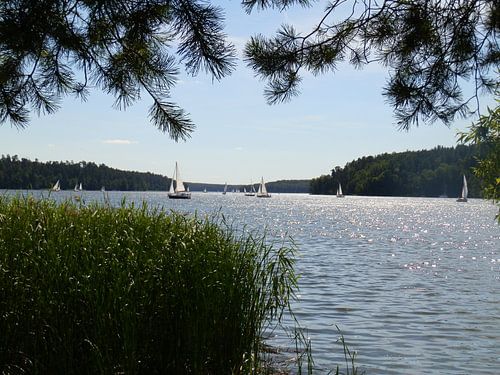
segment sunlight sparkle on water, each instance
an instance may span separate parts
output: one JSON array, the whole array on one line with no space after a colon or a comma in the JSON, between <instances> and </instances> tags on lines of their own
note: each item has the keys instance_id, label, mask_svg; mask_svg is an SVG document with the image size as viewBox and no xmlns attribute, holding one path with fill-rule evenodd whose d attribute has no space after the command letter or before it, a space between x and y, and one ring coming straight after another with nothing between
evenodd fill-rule
<instances>
[{"instance_id":1,"label":"sunlight sparkle on water","mask_svg":"<svg viewBox=\"0 0 500 375\"><path fill-rule=\"evenodd\" d=\"M145 200L150 204L189 213L210 214L219 211L232 226L246 226L249 231L265 231L280 244L290 236L298 246L299 255L296 261L300 289L299 296L293 307L312 344L317 374L327 374L337 364L344 363L343 351L337 342L338 337L337 324L349 343L349 348L358 352L358 363L367 374L425 374L429 375L482 374L496 373L500 363L500 231L494 219L496 208L488 202L472 199L465 204L459 204L453 199L346 197L273 194L272 199L262 200L236 194L194 193L190 201L171 202L164 193L131 193L109 192L110 204L119 205L124 195L128 202ZM291 348L285 334L275 332L269 344ZM103 194L96 194L93 199L100 200ZM293 330L293 321L288 328Z\"/></svg>"}]
</instances>

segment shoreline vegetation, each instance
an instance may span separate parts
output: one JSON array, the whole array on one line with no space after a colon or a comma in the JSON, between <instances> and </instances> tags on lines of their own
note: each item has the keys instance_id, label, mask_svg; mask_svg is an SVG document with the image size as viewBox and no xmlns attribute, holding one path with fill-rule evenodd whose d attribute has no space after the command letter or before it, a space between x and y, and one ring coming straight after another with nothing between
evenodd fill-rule
<instances>
[{"instance_id":1,"label":"shoreline vegetation","mask_svg":"<svg viewBox=\"0 0 500 375\"><path fill-rule=\"evenodd\" d=\"M71 374L147 374L162 373L183 374L251 374L256 369L264 374L262 331L278 323L289 304L297 285L294 270L294 247L268 245L264 237L233 230L217 218L210 219L165 212L142 205L138 207L123 205L117 208L93 204L86 206L67 201L58 205L53 201L19 197L10 198L0 197L0 358L0 371L5 374L25 373L38 374L58 373Z\"/></svg>"},{"instance_id":2,"label":"shoreline vegetation","mask_svg":"<svg viewBox=\"0 0 500 375\"><path fill-rule=\"evenodd\" d=\"M484 154L484 150L476 146L469 146L459 145L455 147L437 147L431 150L410 151L395 153L387 153L374 156L363 157L348 163L343 167L338 166L331 170L331 174L318 177L311 180L310 189L310 194L335 195L339 182L342 186L343 193L347 195L409 197L459 197L462 186L463 175L467 176L469 191L469 197L478 198L482 196L481 187L481 181L472 173L472 169L477 165L477 158Z\"/></svg>"},{"instance_id":3,"label":"shoreline vegetation","mask_svg":"<svg viewBox=\"0 0 500 375\"><path fill-rule=\"evenodd\" d=\"M296 250L293 241L274 243L263 235L233 228L220 216L202 218L149 207L144 203L139 207L122 201L120 207L68 201L57 203L53 200L19 196L0 196L0 337L0 373L5 374L161 374L260 374L314 373L311 347L291 309L298 286L294 266ZM293 369L276 359L277 349L268 347L262 336L281 326L284 314L297 323L293 332L289 334ZM356 353L349 350L339 329L339 341L344 350L346 374L358 374L354 361Z\"/></svg>"},{"instance_id":4,"label":"shoreline vegetation","mask_svg":"<svg viewBox=\"0 0 500 375\"><path fill-rule=\"evenodd\" d=\"M445 147L439 146L431 150L410 151L389 153L359 158L348 163L343 167L338 166L332 169L331 173L307 180L284 180L265 182L270 193L306 193L322 195L335 195L340 182L345 195L418 197L458 197L461 190L463 175L467 175L469 186L469 196L473 198L482 196L480 180L471 172L477 164L477 158L484 154L485 149L474 145L459 145L455 147ZM60 181L62 190L72 189L81 182L84 190L100 190L102 186L108 191L167 191L171 181L168 177L151 173L119 170L102 164L98 165L92 162L45 162L33 161L16 156L2 155L0 159L0 189L21 190L31 189L38 190L49 189L56 181ZM190 191L223 192L224 184L216 184L185 182ZM251 185L228 184L227 191L251 191ZM254 183L255 190L259 187Z\"/></svg>"},{"instance_id":5,"label":"shoreline vegetation","mask_svg":"<svg viewBox=\"0 0 500 375\"><path fill-rule=\"evenodd\" d=\"M83 183L84 190L99 190L104 186L107 191L167 191L170 184L170 178L161 175L148 172L128 171L109 167L103 164L83 161L77 162L72 161L48 162L32 161L25 158L20 158L16 155L1 155L0 160L0 189L21 190L29 189L40 190L49 189L59 179L62 190L72 189L76 184ZM280 180L265 183L270 191L277 193L308 193L310 180ZM218 184L184 181L185 185L192 191L223 192L225 183ZM227 187L230 192L234 190L243 192L244 188L251 192L251 185L229 184ZM254 189L258 190L258 184L254 183Z\"/></svg>"}]
</instances>

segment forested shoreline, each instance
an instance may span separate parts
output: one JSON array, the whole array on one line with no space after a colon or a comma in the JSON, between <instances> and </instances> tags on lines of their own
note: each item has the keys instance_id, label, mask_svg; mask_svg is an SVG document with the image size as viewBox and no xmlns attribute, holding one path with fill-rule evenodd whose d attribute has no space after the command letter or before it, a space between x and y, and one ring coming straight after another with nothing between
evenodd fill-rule
<instances>
[{"instance_id":1,"label":"forested shoreline","mask_svg":"<svg viewBox=\"0 0 500 375\"><path fill-rule=\"evenodd\" d=\"M311 180L283 180L267 183L268 190L272 193L292 193L335 194L340 181L344 194L353 195L382 196L412 196L435 197L441 196L456 197L460 194L463 174L467 177L470 197L481 197L480 182L472 173L470 169L476 165L476 159L480 154L479 147L459 145L455 147L445 147L439 146L431 150L411 151L395 153L386 153L375 156L366 156L350 162L343 167L337 166L331 170L331 174L318 177ZM49 189L58 179L65 190L73 189L76 184L82 182L85 190L99 190L103 186L108 190L131 191L166 191L171 181L168 177L148 172L125 171L92 162L54 161L45 162L33 161L16 156L3 155L0 159L0 189ZM192 191L222 191L224 184L211 184L187 182ZM230 191L248 189L250 185L229 185Z\"/></svg>"},{"instance_id":2,"label":"forested shoreline","mask_svg":"<svg viewBox=\"0 0 500 375\"><path fill-rule=\"evenodd\" d=\"M109 167L103 164L98 165L92 162L54 161L44 162L34 161L16 156L2 155L0 162L0 189L48 189L59 179L62 189L67 190L73 189L77 183L82 183L85 190L99 190L103 186L108 190L133 191L166 190L170 181L167 177L147 172L125 171Z\"/></svg>"},{"instance_id":3,"label":"forested shoreline","mask_svg":"<svg viewBox=\"0 0 500 375\"><path fill-rule=\"evenodd\" d=\"M106 190L127 191L166 191L170 184L170 178L160 175L147 172L128 171L112 168L105 165L82 161L78 162L71 161L47 162L34 161L16 156L4 155L0 158L0 189L49 189L59 179L62 190L72 190L76 184L82 183L84 190L98 190L104 186ZM309 193L309 180L281 180L267 183L270 192L278 193ZM193 191L223 192L224 184L212 184L188 181L184 183ZM229 191L242 191L244 187L249 191L251 185L228 184ZM254 184L254 188L258 190L258 184Z\"/></svg>"},{"instance_id":4,"label":"forested shoreline","mask_svg":"<svg viewBox=\"0 0 500 375\"><path fill-rule=\"evenodd\" d=\"M445 147L439 146L431 150L410 151L395 153L385 153L380 155L363 157L348 163L342 168L338 166L333 169L330 175L323 175L310 181L310 194L336 194L338 183L342 184L343 194L354 195L379 196L410 196L437 197L441 196L458 197L462 187L462 177L465 173L468 183L470 197L481 197L480 182L472 173L470 169L476 165L476 159L480 154L479 147L459 145L455 147Z\"/></svg>"}]
</instances>

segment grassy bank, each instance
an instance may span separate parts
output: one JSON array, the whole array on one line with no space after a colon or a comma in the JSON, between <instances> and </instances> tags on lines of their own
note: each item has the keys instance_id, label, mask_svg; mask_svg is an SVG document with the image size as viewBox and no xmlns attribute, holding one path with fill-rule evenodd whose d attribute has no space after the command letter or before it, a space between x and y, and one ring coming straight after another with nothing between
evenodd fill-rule
<instances>
[{"instance_id":1,"label":"grassy bank","mask_svg":"<svg viewBox=\"0 0 500 375\"><path fill-rule=\"evenodd\" d=\"M57 204L48 200L0 197L0 374L145 374L163 373L174 374L242 374L259 373L262 364L260 360L261 346L260 335L264 328L286 308L296 286L296 280L293 269L293 249L269 246L264 240L247 234L237 237L236 232L210 220L153 210L145 206L112 208L94 205L86 206L70 203Z\"/></svg>"}]
</instances>

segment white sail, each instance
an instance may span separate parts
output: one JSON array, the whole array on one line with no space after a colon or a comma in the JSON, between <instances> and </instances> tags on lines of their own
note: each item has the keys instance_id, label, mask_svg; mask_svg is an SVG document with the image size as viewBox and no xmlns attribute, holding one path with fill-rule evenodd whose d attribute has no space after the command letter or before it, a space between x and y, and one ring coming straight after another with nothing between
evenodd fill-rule
<instances>
[{"instance_id":1,"label":"white sail","mask_svg":"<svg viewBox=\"0 0 500 375\"><path fill-rule=\"evenodd\" d=\"M468 195L468 190L467 183L465 175L463 177L463 183L462 194L462 198L466 199Z\"/></svg>"},{"instance_id":2,"label":"white sail","mask_svg":"<svg viewBox=\"0 0 500 375\"><path fill-rule=\"evenodd\" d=\"M249 186L251 186L249 191L246 190L246 187L244 187L244 192L245 196L255 196L255 189L253 185L253 183Z\"/></svg>"},{"instance_id":3,"label":"white sail","mask_svg":"<svg viewBox=\"0 0 500 375\"><path fill-rule=\"evenodd\" d=\"M82 183L80 183L79 186L78 190L82 191L83 190Z\"/></svg>"},{"instance_id":4,"label":"white sail","mask_svg":"<svg viewBox=\"0 0 500 375\"><path fill-rule=\"evenodd\" d=\"M225 183L224 190L223 189L223 194L226 194L227 192L227 183Z\"/></svg>"},{"instance_id":5,"label":"white sail","mask_svg":"<svg viewBox=\"0 0 500 375\"><path fill-rule=\"evenodd\" d=\"M461 195L457 200L457 202L467 202L468 190L467 183L465 175L463 175L463 184L462 188Z\"/></svg>"},{"instance_id":6,"label":"white sail","mask_svg":"<svg viewBox=\"0 0 500 375\"><path fill-rule=\"evenodd\" d=\"M181 179L178 166L176 161L176 170L175 174L176 184L175 192L182 192L186 191L182 179Z\"/></svg>"},{"instance_id":7,"label":"white sail","mask_svg":"<svg viewBox=\"0 0 500 375\"><path fill-rule=\"evenodd\" d=\"M75 184L74 190L75 192L78 191L78 184Z\"/></svg>"},{"instance_id":8,"label":"white sail","mask_svg":"<svg viewBox=\"0 0 500 375\"><path fill-rule=\"evenodd\" d=\"M264 182L263 177L261 179L261 187L260 185L259 190L262 194L267 195L267 191L266 186Z\"/></svg>"},{"instance_id":9,"label":"white sail","mask_svg":"<svg viewBox=\"0 0 500 375\"><path fill-rule=\"evenodd\" d=\"M338 187L336 193L337 198L344 198L344 196L342 190L341 184L339 181Z\"/></svg>"},{"instance_id":10,"label":"white sail","mask_svg":"<svg viewBox=\"0 0 500 375\"><path fill-rule=\"evenodd\" d=\"M53 191L60 191L60 183L58 179L57 181L51 189Z\"/></svg>"},{"instance_id":11,"label":"white sail","mask_svg":"<svg viewBox=\"0 0 500 375\"><path fill-rule=\"evenodd\" d=\"M189 187L187 191L186 190L184 184L180 176L179 169L176 161L175 169L172 177L168 195L169 198L180 199L191 199L191 194L189 191ZM175 180L175 185L173 184Z\"/></svg>"},{"instance_id":12,"label":"white sail","mask_svg":"<svg viewBox=\"0 0 500 375\"><path fill-rule=\"evenodd\" d=\"M263 176L261 179L261 182L258 189L257 196L257 197L262 198L270 198L271 196L267 191L264 181Z\"/></svg>"}]
</instances>

